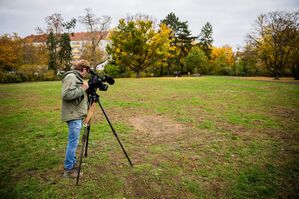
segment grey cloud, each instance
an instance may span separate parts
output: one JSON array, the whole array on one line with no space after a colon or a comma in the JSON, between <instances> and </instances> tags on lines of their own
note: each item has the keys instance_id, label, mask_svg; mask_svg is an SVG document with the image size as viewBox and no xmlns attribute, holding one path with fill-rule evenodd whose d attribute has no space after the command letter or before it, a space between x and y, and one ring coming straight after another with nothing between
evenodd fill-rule
<instances>
[{"instance_id":1,"label":"grey cloud","mask_svg":"<svg viewBox=\"0 0 299 199\"><path fill-rule=\"evenodd\" d=\"M193 35L198 35L203 25L208 21L212 24L214 31L214 44L217 46L228 44L234 47L242 45L245 37L250 30L254 21L259 14L277 10L282 10L293 11L299 9L299 2L295 0L211 0L207 1L199 0L154 0L150 1L146 0L110 0L106 1L92 0L67 0L63 1L59 0L0 0L0 34L16 32L23 36L34 33L37 26L45 27L44 18L54 13L61 13L63 17L67 20L84 14L84 8L91 7L97 16L107 15L112 17L113 21L112 25L116 26L119 19L125 17L129 14L132 15L138 13L148 14L154 17L159 21L172 11L183 21L188 21L188 23ZM85 31L84 26L78 25L75 31Z\"/></svg>"}]
</instances>

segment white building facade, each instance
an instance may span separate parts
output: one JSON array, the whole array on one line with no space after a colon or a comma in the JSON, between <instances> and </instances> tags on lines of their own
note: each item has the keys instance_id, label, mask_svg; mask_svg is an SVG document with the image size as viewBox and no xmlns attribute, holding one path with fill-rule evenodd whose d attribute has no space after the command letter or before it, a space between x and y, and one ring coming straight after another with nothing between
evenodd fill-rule
<instances>
[{"instance_id":1,"label":"white building facade","mask_svg":"<svg viewBox=\"0 0 299 199\"><path fill-rule=\"evenodd\" d=\"M77 32L79 33L75 33L71 34L70 38L71 42L70 43L72 50L73 61L75 61L79 60L83 52L84 46L87 44L91 44L91 37L90 33L86 32ZM47 37L46 33L42 35L31 35L24 38L27 41L31 43L36 46L42 45L46 45ZM98 32L95 34L96 38L102 37L102 38L98 46L101 50L105 52L106 51L106 47L110 42L110 40L108 40L108 32L102 33Z\"/></svg>"}]
</instances>

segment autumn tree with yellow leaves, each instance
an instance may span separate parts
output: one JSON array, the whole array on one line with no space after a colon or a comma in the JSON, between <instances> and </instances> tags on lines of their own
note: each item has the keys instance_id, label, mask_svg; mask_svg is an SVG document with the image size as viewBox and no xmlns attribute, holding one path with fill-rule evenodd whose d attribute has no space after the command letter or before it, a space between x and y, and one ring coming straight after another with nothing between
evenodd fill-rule
<instances>
[{"instance_id":1,"label":"autumn tree with yellow leaves","mask_svg":"<svg viewBox=\"0 0 299 199\"><path fill-rule=\"evenodd\" d=\"M266 14L262 14L257 18L253 32L248 35L249 41L255 46L258 57L266 68L271 72L276 79L280 78L285 70L292 67L299 73L299 66L298 59L298 55L299 21L299 12L290 12L276 11ZM296 77L296 74L293 75ZM299 77L298 73L297 76Z\"/></svg>"},{"instance_id":2,"label":"autumn tree with yellow leaves","mask_svg":"<svg viewBox=\"0 0 299 199\"><path fill-rule=\"evenodd\" d=\"M149 19L143 18L145 19L139 18L127 20L123 19L119 20L119 24L111 33L110 37L112 44L107 47L107 51L111 56L115 63L123 67L129 67L132 71L136 72L136 77L140 77L142 71L151 66L156 65L160 65L168 59L171 56L170 51L173 50L170 44L171 42L170 36L171 30L164 24L160 24L158 31L154 27L153 21Z\"/></svg>"},{"instance_id":3,"label":"autumn tree with yellow leaves","mask_svg":"<svg viewBox=\"0 0 299 199\"><path fill-rule=\"evenodd\" d=\"M22 44L21 39L17 34L11 35L5 34L7 35L2 35L0 38L0 69L4 71L10 71L15 69L22 61Z\"/></svg>"},{"instance_id":4,"label":"autumn tree with yellow leaves","mask_svg":"<svg viewBox=\"0 0 299 199\"><path fill-rule=\"evenodd\" d=\"M226 45L222 47L214 47L212 48L210 64L209 69L210 73L213 74L232 75L234 70L234 56L233 51L231 47L227 45Z\"/></svg>"}]
</instances>

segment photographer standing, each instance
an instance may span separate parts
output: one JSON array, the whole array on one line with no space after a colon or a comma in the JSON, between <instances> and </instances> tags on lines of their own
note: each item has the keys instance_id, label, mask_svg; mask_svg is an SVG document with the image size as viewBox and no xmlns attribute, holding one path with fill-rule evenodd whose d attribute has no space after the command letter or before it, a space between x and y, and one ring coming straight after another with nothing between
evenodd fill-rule
<instances>
[{"instance_id":1,"label":"photographer standing","mask_svg":"<svg viewBox=\"0 0 299 199\"><path fill-rule=\"evenodd\" d=\"M75 178L77 174L76 165L76 151L79 141L80 133L82 126L83 118L87 115L88 103L88 99L86 91L89 87L87 83L83 81L83 77L89 72L90 66L89 62L85 60L81 60L76 63L74 70L66 72L62 79L62 121L67 122L68 128L68 142L66 150L66 155L64 163L64 172L63 176L68 177Z\"/></svg>"}]
</instances>

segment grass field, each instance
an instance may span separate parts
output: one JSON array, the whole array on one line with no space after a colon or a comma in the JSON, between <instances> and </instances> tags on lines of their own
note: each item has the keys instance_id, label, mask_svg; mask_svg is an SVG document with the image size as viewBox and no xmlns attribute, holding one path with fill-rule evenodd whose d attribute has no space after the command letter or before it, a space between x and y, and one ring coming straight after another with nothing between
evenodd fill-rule
<instances>
[{"instance_id":1,"label":"grass field","mask_svg":"<svg viewBox=\"0 0 299 199\"><path fill-rule=\"evenodd\" d=\"M92 121L89 150L89 156L83 160L85 164L82 169L83 173L79 186L75 186L75 180L62 178L64 154L67 141L67 126L60 121L61 99L61 82L44 82L0 85L0 112L1 120L0 151L1 155L0 174L0 198L209 198L299 198L299 84L248 80L240 78L218 77L201 77L194 78L116 79L116 84L109 87L108 91L100 93L102 103L119 137L126 149L134 165L130 167L100 110L99 106Z\"/></svg>"}]
</instances>

